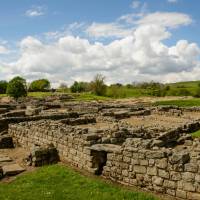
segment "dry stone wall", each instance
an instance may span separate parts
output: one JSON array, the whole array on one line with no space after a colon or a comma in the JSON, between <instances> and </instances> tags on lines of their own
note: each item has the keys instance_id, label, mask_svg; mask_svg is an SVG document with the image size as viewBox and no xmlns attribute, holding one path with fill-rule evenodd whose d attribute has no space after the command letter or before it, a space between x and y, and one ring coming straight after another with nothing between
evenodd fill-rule
<instances>
[{"instance_id":1,"label":"dry stone wall","mask_svg":"<svg viewBox=\"0 0 200 200\"><path fill-rule=\"evenodd\" d=\"M143 141L136 139L128 139L122 147L120 151L113 153L108 153L106 165L103 170L103 175L112 179L113 180L123 184L143 187L151 191L157 191L155 192L165 193L174 197L178 197L184 199L192 199L199 200L200 198L200 141L196 141L190 144L192 146L184 146L184 148L178 150L166 148L159 149L148 149L147 146L148 141Z\"/></svg>"},{"instance_id":2,"label":"dry stone wall","mask_svg":"<svg viewBox=\"0 0 200 200\"><path fill-rule=\"evenodd\" d=\"M198 114L200 108L186 108L168 107L150 108L146 109L138 107L131 107L127 105L97 104L95 103L81 105L76 103L72 106L69 102L64 108L71 112L65 113L60 113L49 110L39 114L31 116L32 110L30 116L20 117L8 117L0 121L0 129L5 130L8 124L8 135L12 137L14 144L31 149L35 146L42 147L52 145L57 149L61 161L65 161L79 168L90 172L94 174L102 175L107 178L126 185L143 187L148 190L168 194L173 198L177 197L183 199L196 200L200 200L200 140L196 139L194 141L189 133L200 129L200 120L197 118L186 119L187 123L171 128L154 128L136 127L121 119L126 118L137 117L143 119L154 114L188 118L185 112L193 112ZM107 127L101 127L101 123L110 125ZM48 106L58 108L56 104L50 105ZM95 127L100 122L99 128ZM33 165L38 165L34 162Z\"/></svg>"},{"instance_id":3,"label":"dry stone wall","mask_svg":"<svg viewBox=\"0 0 200 200\"><path fill-rule=\"evenodd\" d=\"M13 136L15 144L21 145L22 147L31 148L35 145L41 146L45 146L51 144L53 144L57 148L61 160L66 161L77 167L90 171L94 170L92 164L92 159L90 155L91 151L87 148L93 144L98 143L99 138L96 134L88 133L88 130L83 128L83 129L70 126L61 123L53 122L42 121L43 122L25 122L18 124L20 125L15 124L9 125L9 134Z\"/></svg>"}]
</instances>

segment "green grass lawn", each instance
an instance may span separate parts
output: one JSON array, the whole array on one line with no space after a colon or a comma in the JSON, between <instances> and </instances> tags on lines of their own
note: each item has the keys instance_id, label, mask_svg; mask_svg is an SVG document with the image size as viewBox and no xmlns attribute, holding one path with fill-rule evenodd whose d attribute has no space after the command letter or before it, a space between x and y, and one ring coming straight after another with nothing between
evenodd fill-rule
<instances>
[{"instance_id":1,"label":"green grass lawn","mask_svg":"<svg viewBox=\"0 0 200 200\"><path fill-rule=\"evenodd\" d=\"M200 98L193 98L195 99L181 100L175 100L163 101L159 101L154 104L154 105L158 106L159 105L173 105L183 107L199 106L200 106Z\"/></svg>"},{"instance_id":2,"label":"green grass lawn","mask_svg":"<svg viewBox=\"0 0 200 200\"><path fill-rule=\"evenodd\" d=\"M27 173L16 178L16 180L10 183L0 183L0 199L3 200L158 200L158 199L148 194L144 193L135 192L119 186L111 184L97 178L86 177L64 166L58 165L49 166L40 168L36 171Z\"/></svg>"}]
</instances>

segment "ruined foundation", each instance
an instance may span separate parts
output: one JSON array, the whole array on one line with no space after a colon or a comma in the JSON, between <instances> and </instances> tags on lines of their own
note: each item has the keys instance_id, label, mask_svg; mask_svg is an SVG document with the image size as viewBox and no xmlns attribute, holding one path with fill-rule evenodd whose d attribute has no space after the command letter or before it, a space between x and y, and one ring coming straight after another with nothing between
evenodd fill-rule
<instances>
[{"instance_id":1,"label":"ruined foundation","mask_svg":"<svg viewBox=\"0 0 200 200\"><path fill-rule=\"evenodd\" d=\"M10 118L4 118L8 123L8 135L12 137L15 146L18 145L31 150L35 145L41 147L51 145L55 147L61 161L66 161L70 164L94 174L103 176L119 183L131 186L138 186L148 190L170 195L172 198L177 197L183 199L200 200L200 139L192 139L190 133L200 129L200 108L154 107L149 107L133 106L124 104L104 103L98 103L82 104L75 103L63 105L65 110L58 117L59 110L49 108L38 115Z\"/></svg>"}]
</instances>

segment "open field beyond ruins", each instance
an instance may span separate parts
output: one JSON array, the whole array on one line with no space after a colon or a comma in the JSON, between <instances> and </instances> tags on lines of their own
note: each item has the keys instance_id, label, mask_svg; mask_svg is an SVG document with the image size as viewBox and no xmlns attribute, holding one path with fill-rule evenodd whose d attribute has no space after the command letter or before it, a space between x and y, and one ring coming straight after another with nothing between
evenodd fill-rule
<instances>
[{"instance_id":1,"label":"open field beyond ruins","mask_svg":"<svg viewBox=\"0 0 200 200\"><path fill-rule=\"evenodd\" d=\"M55 192L51 187L50 183L55 184L58 182L67 188L62 192L53 199L59 199L65 196L70 200L69 188L67 190L69 172L63 167L57 165L47 168L36 170L39 167L60 162L73 167L81 171L87 176L89 174L101 177L119 184L152 192L158 195L158 199L163 199L159 195L166 195L166 198L175 198L196 200L200 199L200 179L199 175L200 171L200 138L192 138L192 134L200 129L200 107L194 107L160 106L155 106L149 102L134 100L114 101L95 101L85 102L71 101L67 95L60 95L44 98L26 98L20 102L12 101L0 104L0 159L1 171L0 175L2 180L0 187L1 195L3 190L8 191L15 186L18 194L25 192L21 187L26 188L30 191L29 184L36 184L37 181L49 181L49 184L45 184L44 192ZM89 185L85 186L87 191L82 194L92 199L89 195L91 187L101 188L103 194L106 190L103 183L94 180L90 180L72 172L71 182L76 185L70 187L74 187L85 181L89 181ZM145 198L144 194L139 198L135 192L124 192L127 190L120 189L115 199L121 199L122 195L125 199L150 199L150 197ZM5 192L3 199L16 199ZM112 199L107 193L100 199ZM100 189L96 189L94 194L96 199L99 199L97 193ZM114 186L108 186L113 192L117 190ZM25 187L26 179L30 180ZM73 181L76 177L81 180ZM22 176L15 176L22 173ZM55 173L55 176L49 173ZM80 199L77 195L76 199Z\"/></svg>"}]
</instances>

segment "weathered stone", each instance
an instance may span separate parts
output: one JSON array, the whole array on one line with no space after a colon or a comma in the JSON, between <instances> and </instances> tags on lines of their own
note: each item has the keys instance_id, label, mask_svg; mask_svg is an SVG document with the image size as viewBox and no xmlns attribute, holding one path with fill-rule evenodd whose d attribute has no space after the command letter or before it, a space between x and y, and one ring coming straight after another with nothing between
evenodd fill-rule
<instances>
[{"instance_id":1,"label":"weathered stone","mask_svg":"<svg viewBox=\"0 0 200 200\"><path fill-rule=\"evenodd\" d=\"M144 166L135 165L134 167L134 171L137 173L144 174L147 172L147 168Z\"/></svg>"},{"instance_id":2,"label":"weathered stone","mask_svg":"<svg viewBox=\"0 0 200 200\"><path fill-rule=\"evenodd\" d=\"M167 188L175 189L176 187L176 182L174 181L164 180L163 186Z\"/></svg>"},{"instance_id":3,"label":"weathered stone","mask_svg":"<svg viewBox=\"0 0 200 200\"><path fill-rule=\"evenodd\" d=\"M160 159L165 157L166 156L166 152L160 151L148 151L146 154L146 158L149 159Z\"/></svg>"},{"instance_id":4,"label":"weathered stone","mask_svg":"<svg viewBox=\"0 0 200 200\"><path fill-rule=\"evenodd\" d=\"M188 192L187 195L187 199L190 200L199 200L200 198L200 194Z\"/></svg>"},{"instance_id":5,"label":"weathered stone","mask_svg":"<svg viewBox=\"0 0 200 200\"><path fill-rule=\"evenodd\" d=\"M162 186L163 184L163 179L159 177L155 176L152 178L153 184L154 184L158 186Z\"/></svg>"},{"instance_id":6,"label":"weathered stone","mask_svg":"<svg viewBox=\"0 0 200 200\"><path fill-rule=\"evenodd\" d=\"M159 168L158 173L158 175L163 178L168 179L169 179L170 175L168 174L170 173L164 170L160 170Z\"/></svg>"},{"instance_id":7,"label":"weathered stone","mask_svg":"<svg viewBox=\"0 0 200 200\"><path fill-rule=\"evenodd\" d=\"M183 182L183 190L193 192L195 192L195 187L193 183L189 182Z\"/></svg>"},{"instance_id":8,"label":"weathered stone","mask_svg":"<svg viewBox=\"0 0 200 200\"><path fill-rule=\"evenodd\" d=\"M183 198L181 199L186 199L187 197L187 193L185 191L181 190L177 190L176 193L176 197Z\"/></svg>"},{"instance_id":9,"label":"weathered stone","mask_svg":"<svg viewBox=\"0 0 200 200\"><path fill-rule=\"evenodd\" d=\"M162 158L164 159L160 159L156 161L156 166L161 169L166 169L168 165L167 158Z\"/></svg>"},{"instance_id":10,"label":"weathered stone","mask_svg":"<svg viewBox=\"0 0 200 200\"><path fill-rule=\"evenodd\" d=\"M195 178L195 174L193 173L188 172L184 172L183 174L182 172L182 179L185 181L189 182L193 182Z\"/></svg>"},{"instance_id":11,"label":"weathered stone","mask_svg":"<svg viewBox=\"0 0 200 200\"><path fill-rule=\"evenodd\" d=\"M186 164L185 165L185 171L187 172L191 172L196 173L198 170L198 165L195 163L188 163Z\"/></svg>"},{"instance_id":12,"label":"weathered stone","mask_svg":"<svg viewBox=\"0 0 200 200\"><path fill-rule=\"evenodd\" d=\"M26 170L17 164L8 164L10 165L5 165L2 167L4 176L10 176L18 174Z\"/></svg>"},{"instance_id":13,"label":"weathered stone","mask_svg":"<svg viewBox=\"0 0 200 200\"><path fill-rule=\"evenodd\" d=\"M170 174L171 180L176 181L182 180L180 179L182 178L180 173L178 172L172 172L174 171L170 172Z\"/></svg>"},{"instance_id":14,"label":"weathered stone","mask_svg":"<svg viewBox=\"0 0 200 200\"><path fill-rule=\"evenodd\" d=\"M183 164L187 163L190 159L189 153L187 152L177 152L173 153L173 154L170 160L170 162L173 164L177 164L178 163Z\"/></svg>"},{"instance_id":15,"label":"weathered stone","mask_svg":"<svg viewBox=\"0 0 200 200\"><path fill-rule=\"evenodd\" d=\"M147 174L152 176L156 176L157 174L157 168L155 167L147 167Z\"/></svg>"}]
</instances>

